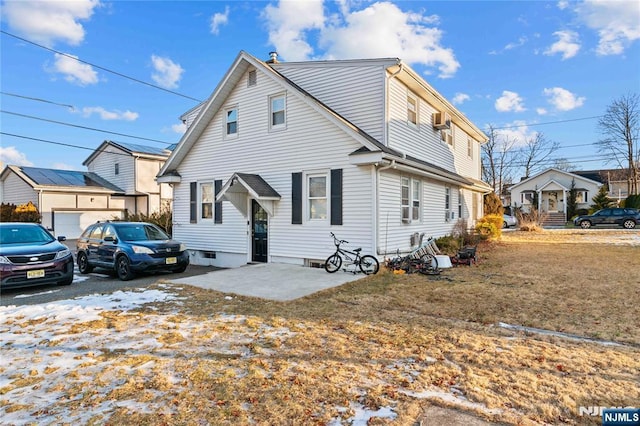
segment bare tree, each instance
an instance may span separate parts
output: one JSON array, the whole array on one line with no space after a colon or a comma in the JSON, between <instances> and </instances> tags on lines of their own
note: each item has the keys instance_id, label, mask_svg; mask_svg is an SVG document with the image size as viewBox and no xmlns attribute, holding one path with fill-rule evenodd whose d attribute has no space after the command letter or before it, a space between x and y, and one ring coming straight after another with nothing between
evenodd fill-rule
<instances>
[{"instance_id":1,"label":"bare tree","mask_svg":"<svg viewBox=\"0 0 640 426\"><path fill-rule=\"evenodd\" d=\"M573 164L566 158L558 158L554 160L553 165L552 167L556 169L561 170L568 172L572 172L576 170L578 170L577 169L574 164Z\"/></svg>"},{"instance_id":2,"label":"bare tree","mask_svg":"<svg viewBox=\"0 0 640 426\"><path fill-rule=\"evenodd\" d=\"M619 167L628 169L627 180L628 194L639 194L640 142L638 138L640 131L640 95L629 93L613 101L607 108L606 113L599 119L598 126L604 138L596 142L599 152L607 154L608 161L617 163Z\"/></svg>"},{"instance_id":3,"label":"bare tree","mask_svg":"<svg viewBox=\"0 0 640 426\"><path fill-rule=\"evenodd\" d=\"M533 137L527 139L525 144L522 148L522 157L525 176L530 177L533 173L538 171L543 168L544 165L549 163L551 155L559 149L559 143L548 139L541 133L536 133Z\"/></svg>"},{"instance_id":4,"label":"bare tree","mask_svg":"<svg viewBox=\"0 0 640 426\"><path fill-rule=\"evenodd\" d=\"M498 133L492 125L488 126L488 141L482 145L482 171L484 180L491 185L496 193L501 194L504 188L505 184L511 183L513 178L513 169L512 162L516 156L514 148L516 141Z\"/></svg>"}]
</instances>

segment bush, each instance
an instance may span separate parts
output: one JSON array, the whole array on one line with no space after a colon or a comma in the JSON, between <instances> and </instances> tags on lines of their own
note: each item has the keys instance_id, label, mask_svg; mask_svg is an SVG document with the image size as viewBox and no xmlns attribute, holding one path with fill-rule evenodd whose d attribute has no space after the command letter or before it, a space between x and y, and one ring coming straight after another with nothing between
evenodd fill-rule
<instances>
[{"instance_id":1,"label":"bush","mask_svg":"<svg viewBox=\"0 0 640 426\"><path fill-rule=\"evenodd\" d=\"M494 191L484 196L484 210L485 214L490 215L499 215L501 216L504 212L504 208L501 201L499 197Z\"/></svg>"},{"instance_id":2,"label":"bush","mask_svg":"<svg viewBox=\"0 0 640 426\"><path fill-rule=\"evenodd\" d=\"M476 225L476 230L479 235L486 238L491 238L493 239L498 238L501 236L503 221L503 217L501 213L500 215L494 214L488 214L481 218Z\"/></svg>"},{"instance_id":3,"label":"bush","mask_svg":"<svg viewBox=\"0 0 640 426\"><path fill-rule=\"evenodd\" d=\"M125 220L135 222L147 222L156 225L162 229L170 236L172 236L172 211L168 204L163 206L160 210L149 215L141 214L143 213L133 214L125 213Z\"/></svg>"},{"instance_id":4,"label":"bush","mask_svg":"<svg viewBox=\"0 0 640 426\"><path fill-rule=\"evenodd\" d=\"M18 205L10 204L2 204L0 211L0 220L3 222L26 222L41 223L41 216L36 206L30 201L27 203Z\"/></svg>"},{"instance_id":5,"label":"bush","mask_svg":"<svg viewBox=\"0 0 640 426\"><path fill-rule=\"evenodd\" d=\"M519 230L524 231L535 232L542 231L542 223L547 215L540 212L536 209L532 209L529 213L520 212L517 217L519 225Z\"/></svg>"},{"instance_id":6,"label":"bush","mask_svg":"<svg viewBox=\"0 0 640 426\"><path fill-rule=\"evenodd\" d=\"M624 201L624 207L629 208L631 208L640 209L640 195L636 194L632 194L627 197Z\"/></svg>"}]
</instances>

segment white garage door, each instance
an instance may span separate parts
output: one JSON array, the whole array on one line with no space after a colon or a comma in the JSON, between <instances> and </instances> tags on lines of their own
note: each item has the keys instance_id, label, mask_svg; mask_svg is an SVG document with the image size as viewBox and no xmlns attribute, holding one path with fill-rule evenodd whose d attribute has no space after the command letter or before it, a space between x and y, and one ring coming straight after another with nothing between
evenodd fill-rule
<instances>
[{"instance_id":1,"label":"white garage door","mask_svg":"<svg viewBox=\"0 0 640 426\"><path fill-rule=\"evenodd\" d=\"M100 221L112 220L114 217L121 218L124 216L122 211L109 210L101 211L57 211L53 212L53 216L54 232L55 236L64 236L68 239L77 239L88 225Z\"/></svg>"}]
</instances>

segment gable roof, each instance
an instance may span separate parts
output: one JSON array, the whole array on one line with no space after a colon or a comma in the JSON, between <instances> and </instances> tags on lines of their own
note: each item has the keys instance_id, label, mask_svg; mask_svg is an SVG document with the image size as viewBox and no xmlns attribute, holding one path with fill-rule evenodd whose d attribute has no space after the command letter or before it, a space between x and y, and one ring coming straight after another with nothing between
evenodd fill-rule
<instances>
[{"instance_id":1,"label":"gable roof","mask_svg":"<svg viewBox=\"0 0 640 426\"><path fill-rule=\"evenodd\" d=\"M535 175L510 186L508 190L511 192L515 188L525 185L534 179L544 174L551 172L555 172L559 173L575 178L577 178L582 181L587 181L598 186L601 185L601 182L593 180L581 175L566 171L555 168L549 168Z\"/></svg>"},{"instance_id":2,"label":"gable roof","mask_svg":"<svg viewBox=\"0 0 640 426\"><path fill-rule=\"evenodd\" d=\"M51 187L64 188L71 188L89 190L94 190L102 192L120 193L124 193L124 191L101 177L95 173L79 171L42 168L8 165L2 173L3 180L9 172L12 171L29 185L36 189L53 188Z\"/></svg>"},{"instance_id":3,"label":"gable roof","mask_svg":"<svg viewBox=\"0 0 640 426\"><path fill-rule=\"evenodd\" d=\"M97 157L101 153L105 151L108 146L112 146L121 150L130 155L140 156L148 158L158 159L162 160L168 158L175 146L175 143L164 148L158 147L152 147L143 145L105 140L102 143L82 164L87 165Z\"/></svg>"}]
</instances>

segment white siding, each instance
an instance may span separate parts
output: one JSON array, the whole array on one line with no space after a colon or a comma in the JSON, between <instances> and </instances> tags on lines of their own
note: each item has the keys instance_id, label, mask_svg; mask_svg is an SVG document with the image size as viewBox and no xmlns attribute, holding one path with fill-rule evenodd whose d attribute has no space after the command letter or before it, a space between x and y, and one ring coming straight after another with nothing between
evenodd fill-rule
<instances>
[{"instance_id":1,"label":"white siding","mask_svg":"<svg viewBox=\"0 0 640 426\"><path fill-rule=\"evenodd\" d=\"M339 66L328 64L324 66L317 65L306 67L297 64L291 68L285 63L275 65L274 68L319 100L379 141L384 143L384 90L385 86L384 81L386 73L382 65Z\"/></svg>"},{"instance_id":2,"label":"white siding","mask_svg":"<svg viewBox=\"0 0 640 426\"><path fill-rule=\"evenodd\" d=\"M135 186L135 161L133 157L124 151L110 145L108 145L103 152L99 153L87 166L89 172L93 172L122 189L127 194L134 194L136 189ZM115 166L116 162L119 166L119 174L115 175Z\"/></svg>"},{"instance_id":3,"label":"white siding","mask_svg":"<svg viewBox=\"0 0 640 426\"><path fill-rule=\"evenodd\" d=\"M360 168L349 164L348 154L361 147L353 139L330 123L291 93L287 94L286 127L284 131L268 132L269 96L283 91L283 87L258 75L258 84L248 88L243 78L232 92L224 105L236 105L238 109L238 137L234 139L223 138L223 112L218 112L178 168L183 181L174 187L174 237L187 243L190 249L219 251L235 253L249 253L248 219L243 217L230 202L223 202L223 224L215 224L211 221L189 224L189 182L222 180L226 182L234 172L259 174L282 196L281 200L275 203L274 216L269 218L269 255L275 258L324 259L334 250L329 231L333 230L340 238L350 241L353 246L361 246L365 252L373 252L372 218L373 204L371 167ZM328 220L322 223L305 221L302 225L291 225L291 172L328 171L343 168L343 226L331 226Z\"/></svg>"},{"instance_id":4,"label":"white siding","mask_svg":"<svg viewBox=\"0 0 640 426\"><path fill-rule=\"evenodd\" d=\"M30 201L39 208L40 208L38 200L38 193L27 183L13 172L7 174L6 178L2 183L3 187L2 194L2 203L21 204L25 204Z\"/></svg>"},{"instance_id":5,"label":"white siding","mask_svg":"<svg viewBox=\"0 0 640 426\"><path fill-rule=\"evenodd\" d=\"M466 132L454 124L449 132L453 137L453 145L443 141L441 131L432 127L432 114L438 111L424 99L419 97L417 93L407 91L409 90L403 83L396 79L389 79L389 125L388 146L404 153L439 166L458 174L480 180L481 178L480 143L472 138L472 157L468 156L467 142L470 137ZM418 97L418 126L407 122L407 97L409 92Z\"/></svg>"}]
</instances>

